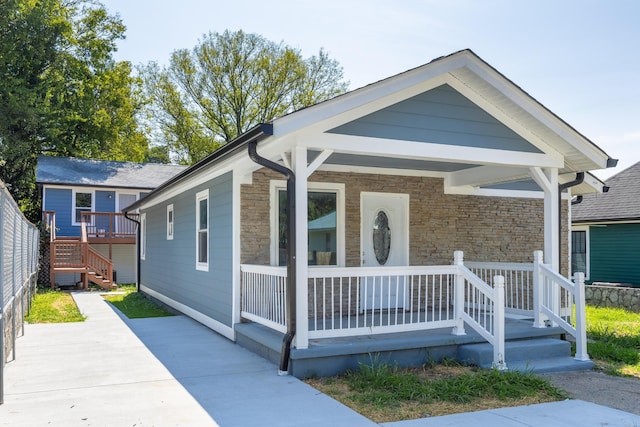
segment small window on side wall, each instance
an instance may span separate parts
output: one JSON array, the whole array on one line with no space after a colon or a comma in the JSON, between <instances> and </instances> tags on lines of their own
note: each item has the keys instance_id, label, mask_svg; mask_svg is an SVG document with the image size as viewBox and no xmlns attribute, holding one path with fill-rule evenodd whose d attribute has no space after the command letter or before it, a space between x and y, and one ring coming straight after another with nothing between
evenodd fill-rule
<instances>
[{"instance_id":1,"label":"small window on side wall","mask_svg":"<svg viewBox=\"0 0 640 427\"><path fill-rule=\"evenodd\" d=\"M209 262L208 245L209 211L208 206L209 190L205 190L196 194L196 270L208 271L208 260Z\"/></svg>"},{"instance_id":2,"label":"small window on side wall","mask_svg":"<svg viewBox=\"0 0 640 427\"><path fill-rule=\"evenodd\" d=\"M173 240L174 232L174 209L173 204L171 204L167 206L167 221L166 234L167 240Z\"/></svg>"},{"instance_id":3,"label":"small window on side wall","mask_svg":"<svg viewBox=\"0 0 640 427\"><path fill-rule=\"evenodd\" d=\"M146 213L142 213L140 217L140 259L145 261L146 257L146 238L147 234L146 229Z\"/></svg>"}]
</instances>

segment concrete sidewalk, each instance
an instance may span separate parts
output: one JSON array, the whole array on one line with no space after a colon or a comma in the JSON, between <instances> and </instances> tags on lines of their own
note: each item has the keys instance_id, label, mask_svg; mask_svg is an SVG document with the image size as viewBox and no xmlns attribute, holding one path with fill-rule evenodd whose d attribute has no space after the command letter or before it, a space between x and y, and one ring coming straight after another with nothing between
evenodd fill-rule
<instances>
[{"instance_id":1,"label":"concrete sidewalk","mask_svg":"<svg viewBox=\"0 0 640 427\"><path fill-rule=\"evenodd\" d=\"M27 325L25 335L17 342L17 360L8 364L5 370L5 404L0 406L0 426L329 426L376 426L376 424L293 377L278 377L275 365L236 345L187 317L181 316L146 319L127 319L119 315L97 293L75 293L74 297L80 309L88 318L85 323L41 325ZM388 427L446 426L459 425L527 426L545 425L614 426L640 425L640 417L624 412L585 402L575 400L526 407L510 408L384 424Z\"/></svg>"}]
</instances>

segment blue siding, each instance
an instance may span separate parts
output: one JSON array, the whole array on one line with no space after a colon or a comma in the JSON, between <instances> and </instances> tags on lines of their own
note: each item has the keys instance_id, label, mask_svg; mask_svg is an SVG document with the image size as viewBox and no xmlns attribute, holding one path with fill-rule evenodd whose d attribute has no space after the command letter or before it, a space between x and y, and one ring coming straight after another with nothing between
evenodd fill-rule
<instances>
[{"instance_id":1,"label":"blue siding","mask_svg":"<svg viewBox=\"0 0 640 427\"><path fill-rule=\"evenodd\" d=\"M115 191L100 191L95 191L94 210L96 212L115 212L115 203L116 199L115 195Z\"/></svg>"},{"instance_id":2,"label":"blue siding","mask_svg":"<svg viewBox=\"0 0 640 427\"><path fill-rule=\"evenodd\" d=\"M589 230L589 239L590 251L589 255L590 265L590 281L603 282L626 283L640 287L640 224L609 224L605 226L591 226Z\"/></svg>"},{"instance_id":3,"label":"blue siding","mask_svg":"<svg viewBox=\"0 0 640 427\"><path fill-rule=\"evenodd\" d=\"M331 133L434 143L519 151L537 153L542 152L450 86L446 84L433 89L333 129Z\"/></svg>"},{"instance_id":4,"label":"blue siding","mask_svg":"<svg viewBox=\"0 0 640 427\"><path fill-rule=\"evenodd\" d=\"M162 204L143 210L147 217L146 259L141 261L141 284L158 292L230 327L232 326L232 195L232 174L229 173L183 193ZM196 193L209 188L209 272L196 270ZM174 240L166 240L166 207L170 204L174 204Z\"/></svg>"},{"instance_id":5,"label":"blue siding","mask_svg":"<svg viewBox=\"0 0 640 427\"><path fill-rule=\"evenodd\" d=\"M70 225L72 224L72 189L45 188L44 200L45 204L43 210L55 211L56 215L56 234L59 236L79 236L80 234L79 227Z\"/></svg>"}]
</instances>

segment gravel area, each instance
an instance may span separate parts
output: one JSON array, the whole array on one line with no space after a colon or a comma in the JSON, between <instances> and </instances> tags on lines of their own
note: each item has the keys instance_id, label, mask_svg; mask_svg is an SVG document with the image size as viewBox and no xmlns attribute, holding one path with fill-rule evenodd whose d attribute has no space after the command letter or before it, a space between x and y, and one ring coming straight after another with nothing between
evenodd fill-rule
<instances>
[{"instance_id":1,"label":"gravel area","mask_svg":"<svg viewBox=\"0 0 640 427\"><path fill-rule=\"evenodd\" d=\"M640 379L632 378L611 376L597 371L573 371L575 372L554 373L542 374L541 376L549 381L556 386L569 392L572 398L590 402L621 410L638 415L640 415Z\"/></svg>"}]
</instances>

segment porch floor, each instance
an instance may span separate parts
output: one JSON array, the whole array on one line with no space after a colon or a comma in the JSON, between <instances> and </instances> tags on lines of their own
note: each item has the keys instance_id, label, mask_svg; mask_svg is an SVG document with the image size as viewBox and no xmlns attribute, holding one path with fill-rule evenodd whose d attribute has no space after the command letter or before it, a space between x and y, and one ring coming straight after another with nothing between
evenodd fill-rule
<instances>
[{"instance_id":1,"label":"porch floor","mask_svg":"<svg viewBox=\"0 0 640 427\"><path fill-rule=\"evenodd\" d=\"M420 366L431 361L438 362L445 358L460 360L459 349L462 345L487 343L479 334L465 324L466 335L453 335L450 327L430 330L364 335L334 338L310 339L308 349L291 349L289 370L291 374L299 378L314 376L329 376L339 374L349 369L356 369L360 363L370 363L372 359L402 366ZM241 323L235 325L237 343L278 364L282 345L283 334L256 323ZM534 328L532 319L508 317L505 322L505 338L507 342L537 338L552 338L558 340L564 337L564 330L558 327ZM509 365L509 352L507 347L506 361Z\"/></svg>"}]
</instances>

